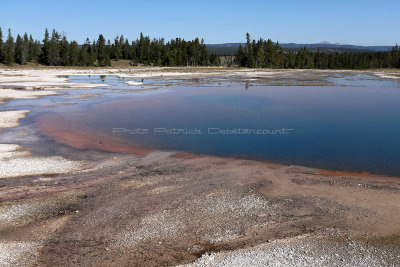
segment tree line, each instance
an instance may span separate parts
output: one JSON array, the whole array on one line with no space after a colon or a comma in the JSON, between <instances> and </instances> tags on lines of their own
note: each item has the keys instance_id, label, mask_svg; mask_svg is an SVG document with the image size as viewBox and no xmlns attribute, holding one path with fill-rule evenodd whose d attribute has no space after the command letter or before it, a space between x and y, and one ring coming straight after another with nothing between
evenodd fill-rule
<instances>
[{"instance_id":1,"label":"tree line","mask_svg":"<svg viewBox=\"0 0 400 267\"><path fill-rule=\"evenodd\" d=\"M303 69L358 69L381 68L400 68L400 51L398 45L394 46L391 51L379 52L366 52L324 53L319 51L315 52L308 52L306 46L297 52L290 51L286 52L279 44L279 42L274 43L269 39L266 41L262 39L256 41L251 39L247 32L245 46L240 45L235 56L235 63L241 67L258 68Z\"/></svg>"},{"instance_id":2,"label":"tree line","mask_svg":"<svg viewBox=\"0 0 400 267\"><path fill-rule=\"evenodd\" d=\"M22 37L18 34L15 40L9 28L6 41L4 43L1 27L0 30L0 62L4 64L11 65L15 63L23 65L29 62L35 62L49 66L111 66L111 60L120 60L118 59L130 60L131 65L174 66L215 66L220 65L220 58L214 53L209 53L203 39L200 42L199 38L189 41L179 38L166 42L163 38L159 39L151 39L141 33L139 39L131 42L122 35L116 36L113 42L106 40L101 33L97 40L90 41L88 37L85 43L80 45L75 41L68 41L66 36L59 33L53 29L51 36L46 28L43 41L34 40L30 34L25 33Z\"/></svg>"},{"instance_id":3,"label":"tree line","mask_svg":"<svg viewBox=\"0 0 400 267\"><path fill-rule=\"evenodd\" d=\"M240 45L234 57L228 58L221 57L215 53L210 53L202 38L201 42L198 37L190 42L180 38L173 39L167 42L163 38L157 39L151 39L141 33L139 38L131 42L122 35L116 36L113 42L106 40L101 33L97 40L90 41L88 37L84 44L79 44L75 41L68 41L66 36L53 29L51 36L46 28L43 41L35 40L26 33L22 36L18 35L15 40L9 28L7 39L3 41L3 34L0 27L0 62L9 65L15 63L23 65L29 62L34 62L49 66L111 66L111 60L129 60L131 65L168 66L203 66L236 65L240 67L260 68L311 69L357 69L380 68L400 68L400 51L397 45L393 47L391 51L379 52L345 52L341 53L311 52L305 47L296 52L292 51L285 51L278 42L274 43L269 39L252 40L249 34L246 35L246 42L244 46Z\"/></svg>"}]
</instances>

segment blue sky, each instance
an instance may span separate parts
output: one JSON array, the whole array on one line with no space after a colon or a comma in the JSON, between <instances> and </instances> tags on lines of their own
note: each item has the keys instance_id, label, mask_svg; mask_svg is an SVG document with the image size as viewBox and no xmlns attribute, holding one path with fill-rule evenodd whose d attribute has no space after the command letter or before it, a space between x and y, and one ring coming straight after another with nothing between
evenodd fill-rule
<instances>
[{"instance_id":1,"label":"blue sky","mask_svg":"<svg viewBox=\"0 0 400 267\"><path fill-rule=\"evenodd\" d=\"M246 31L254 38L263 38L281 42L313 43L324 41L363 45L393 45L400 42L400 0L362 0L338 0L322 1L300 0L275 0L271 1L245 0L240 1L234 0L203 0L199 1L185 0L149 0L145 1L103 0L92 1L86 0L53 1L47 0L7 0L0 2L0 25L4 35L10 26L14 35L25 32L32 33L35 39L43 39L44 28L55 29L66 34L68 38L83 42L86 38L95 39L102 32L107 39L113 40L116 34L122 34L131 40L136 39L141 32L152 37L164 37L168 39L176 37L191 39L197 36L205 39L206 43L244 42Z\"/></svg>"}]
</instances>

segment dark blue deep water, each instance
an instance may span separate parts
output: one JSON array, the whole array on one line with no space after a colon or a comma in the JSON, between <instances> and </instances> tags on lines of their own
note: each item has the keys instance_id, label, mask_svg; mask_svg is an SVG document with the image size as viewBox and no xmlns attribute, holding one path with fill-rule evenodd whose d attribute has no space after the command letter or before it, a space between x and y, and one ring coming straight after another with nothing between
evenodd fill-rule
<instances>
[{"instance_id":1,"label":"dark blue deep water","mask_svg":"<svg viewBox=\"0 0 400 267\"><path fill-rule=\"evenodd\" d=\"M339 84L334 86L267 86L259 85L246 88L240 83L231 83L226 86L208 86L179 84L151 92L146 91L110 98L105 101L87 106L78 116L74 116L77 125L81 124L96 131L134 143L153 148L185 151L205 154L233 156L321 168L371 172L395 175L400 175L400 84L395 82L385 83L375 79L369 84L367 79L361 83Z\"/></svg>"}]
</instances>

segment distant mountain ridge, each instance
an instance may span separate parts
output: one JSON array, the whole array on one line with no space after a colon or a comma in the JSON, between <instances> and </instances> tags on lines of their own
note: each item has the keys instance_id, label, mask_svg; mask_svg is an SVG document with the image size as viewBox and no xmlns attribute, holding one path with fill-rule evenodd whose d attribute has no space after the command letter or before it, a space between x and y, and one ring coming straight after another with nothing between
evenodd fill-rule
<instances>
[{"instance_id":1,"label":"distant mountain ridge","mask_svg":"<svg viewBox=\"0 0 400 267\"><path fill-rule=\"evenodd\" d=\"M353 52L376 51L386 51L390 50L394 46L364 46L344 44L336 43L323 42L319 43L309 44L285 43L279 43L285 50L291 50L296 51L302 48L306 47L312 51L317 51L318 49L322 52L334 53L337 52ZM240 44L245 45L245 43L224 43L222 44L207 44L207 47L210 52L215 53L222 55L231 55L235 54Z\"/></svg>"}]
</instances>

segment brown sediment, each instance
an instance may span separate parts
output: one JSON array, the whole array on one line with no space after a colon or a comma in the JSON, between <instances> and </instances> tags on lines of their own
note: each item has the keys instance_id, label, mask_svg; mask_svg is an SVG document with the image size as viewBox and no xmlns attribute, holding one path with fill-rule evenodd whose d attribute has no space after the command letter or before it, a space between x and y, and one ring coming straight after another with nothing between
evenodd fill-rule
<instances>
[{"instance_id":1,"label":"brown sediment","mask_svg":"<svg viewBox=\"0 0 400 267\"><path fill-rule=\"evenodd\" d=\"M395 184L400 184L400 177L396 176L392 176L383 174L375 174L368 172L359 172L347 171L331 170L321 169L314 172L313 173L314 175L326 178L330 178L332 177L342 179L346 178L347 179L351 178L352 179L356 181L361 181L359 182L366 181L379 183L386 182L384 183Z\"/></svg>"},{"instance_id":2,"label":"brown sediment","mask_svg":"<svg viewBox=\"0 0 400 267\"><path fill-rule=\"evenodd\" d=\"M367 241L379 246L385 239L385 245L394 246L399 252L398 241L394 238L400 231L400 216L398 212L400 200L400 186L383 180L378 183L363 181L371 187L352 186L358 183L358 177L334 176L337 180L347 179L348 184L322 182L332 176L312 175L311 169L288 166L277 167L267 163L240 159L203 156L197 157L182 153L177 157L165 152L156 151L143 156L128 154L111 154L93 150L87 157L97 157L98 161L88 171L59 175L42 179L34 176L0 181L2 201L6 205L15 205L15 209L10 209L10 221L3 225L0 221L0 233L6 233L3 240L29 240L34 233L41 232L40 236L35 236L35 240L41 240L43 245L37 255L37 266L71 266L75 265L96 266L120 265L125 266L169 266L193 261L205 252L229 251L253 246L300 235L309 234L313 237L320 238L326 235ZM66 217L65 221L52 231L46 231L49 220ZM29 206L41 206L43 202L52 204L30 212ZM57 191L79 195L73 198L66 193L61 201ZM23 212L17 217L13 217L16 212ZM310 182L310 176L316 181Z\"/></svg>"},{"instance_id":3,"label":"brown sediment","mask_svg":"<svg viewBox=\"0 0 400 267\"><path fill-rule=\"evenodd\" d=\"M297 173L301 172L302 173L311 175L322 179L323 178L331 179L332 178L350 178L354 180L366 180L380 182L392 183L396 183L396 184L400 183L400 177L391 175L381 174L376 174L365 171L361 172L357 171L337 170L323 169L318 169L309 167L297 166L292 166L287 172L293 173Z\"/></svg>"},{"instance_id":4,"label":"brown sediment","mask_svg":"<svg viewBox=\"0 0 400 267\"><path fill-rule=\"evenodd\" d=\"M319 175L338 176L352 176L350 177L368 176L375 177L377 176L388 177L383 175L378 175L372 174L368 172L355 172L349 171L331 170L327 170L323 169L315 172L315 174Z\"/></svg>"},{"instance_id":5,"label":"brown sediment","mask_svg":"<svg viewBox=\"0 0 400 267\"><path fill-rule=\"evenodd\" d=\"M66 117L59 116L50 114L51 115L45 115L38 118L35 123L42 135L47 136L53 139L57 142L69 145L69 146L80 149L96 149L110 152L129 153L140 155L145 155L154 150L153 149L147 148L131 142L127 142L113 136L98 132L81 125L74 125L72 121Z\"/></svg>"},{"instance_id":6,"label":"brown sediment","mask_svg":"<svg viewBox=\"0 0 400 267\"><path fill-rule=\"evenodd\" d=\"M56 185L52 182L59 179L64 176L61 174L53 174L51 179L47 182L43 181L40 181L40 178L46 177L50 177L50 175L38 175L24 176L24 180L33 180L34 186L32 184L26 185L18 185L11 187L0 187L0 203L8 201L26 199L34 198L49 194L79 189L85 188L102 184L109 182L109 178L108 180L107 177L99 177L77 183L72 183Z\"/></svg>"},{"instance_id":7,"label":"brown sediment","mask_svg":"<svg viewBox=\"0 0 400 267\"><path fill-rule=\"evenodd\" d=\"M200 158L204 157L204 155L192 153L186 152L178 152L174 154L173 157L185 159L193 159Z\"/></svg>"}]
</instances>

